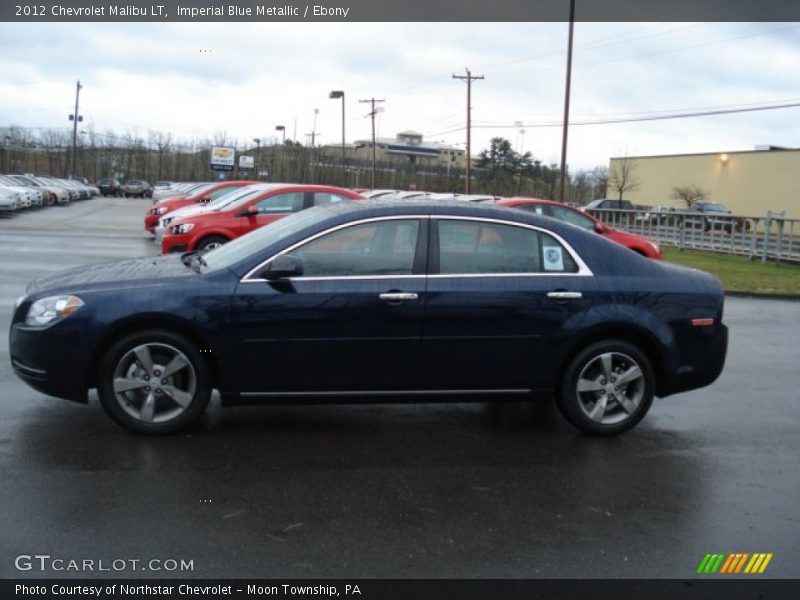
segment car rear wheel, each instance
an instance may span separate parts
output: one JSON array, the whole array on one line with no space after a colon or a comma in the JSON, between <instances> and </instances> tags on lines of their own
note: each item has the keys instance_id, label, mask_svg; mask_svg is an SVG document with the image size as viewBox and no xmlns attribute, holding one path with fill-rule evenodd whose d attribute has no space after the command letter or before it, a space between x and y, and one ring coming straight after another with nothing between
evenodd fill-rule
<instances>
[{"instance_id":1,"label":"car rear wheel","mask_svg":"<svg viewBox=\"0 0 800 600\"><path fill-rule=\"evenodd\" d=\"M195 346L182 336L169 332L149 330L127 336L110 348L100 365L98 391L101 403L111 418L124 428L137 433L168 434L187 427L204 412L211 394L211 384L208 366Z\"/></svg>"},{"instance_id":2,"label":"car rear wheel","mask_svg":"<svg viewBox=\"0 0 800 600\"><path fill-rule=\"evenodd\" d=\"M559 410L568 422L585 433L599 435L616 435L634 427L646 414L652 403L655 387L653 369L647 356L636 346L626 341L610 339L591 344L576 355L565 369L557 399Z\"/></svg>"},{"instance_id":3,"label":"car rear wheel","mask_svg":"<svg viewBox=\"0 0 800 600\"><path fill-rule=\"evenodd\" d=\"M218 247L228 242L226 238L219 236L211 236L201 240L197 245L196 248L199 252L204 252Z\"/></svg>"}]
</instances>

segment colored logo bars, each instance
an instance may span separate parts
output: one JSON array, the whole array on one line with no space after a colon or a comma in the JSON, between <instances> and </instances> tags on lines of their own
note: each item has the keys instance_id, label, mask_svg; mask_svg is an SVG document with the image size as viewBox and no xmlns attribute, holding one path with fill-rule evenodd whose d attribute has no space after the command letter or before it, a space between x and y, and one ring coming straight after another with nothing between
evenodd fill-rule
<instances>
[{"instance_id":1,"label":"colored logo bars","mask_svg":"<svg viewBox=\"0 0 800 600\"><path fill-rule=\"evenodd\" d=\"M728 554L722 553L706 554L696 570L697 574L762 574L773 557L773 553L732 553Z\"/></svg>"}]
</instances>

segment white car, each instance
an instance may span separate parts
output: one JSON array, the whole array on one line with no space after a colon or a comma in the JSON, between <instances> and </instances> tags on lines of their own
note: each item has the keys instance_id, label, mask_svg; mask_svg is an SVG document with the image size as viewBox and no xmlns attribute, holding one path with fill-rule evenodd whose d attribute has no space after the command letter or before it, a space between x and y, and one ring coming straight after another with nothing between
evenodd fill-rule
<instances>
[{"instance_id":1,"label":"white car","mask_svg":"<svg viewBox=\"0 0 800 600\"><path fill-rule=\"evenodd\" d=\"M0 212L10 212L18 210L20 208L19 203L15 194L5 191L0 187Z\"/></svg>"},{"instance_id":2,"label":"white car","mask_svg":"<svg viewBox=\"0 0 800 600\"><path fill-rule=\"evenodd\" d=\"M7 175L8 178L12 180L18 185L28 186L40 191L43 193L45 204L50 205L57 203L62 203L69 200L66 192L60 188L44 183L37 178L31 175Z\"/></svg>"},{"instance_id":3,"label":"white car","mask_svg":"<svg viewBox=\"0 0 800 600\"><path fill-rule=\"evenodd\" d=\"M0 175L0 185L11 190L21 193L25 198L25 203L29 206L41 207L44 203L44 195L41 191L29 186L22 185L9 177L4 175Z\"/></svg>"}]
</instances>

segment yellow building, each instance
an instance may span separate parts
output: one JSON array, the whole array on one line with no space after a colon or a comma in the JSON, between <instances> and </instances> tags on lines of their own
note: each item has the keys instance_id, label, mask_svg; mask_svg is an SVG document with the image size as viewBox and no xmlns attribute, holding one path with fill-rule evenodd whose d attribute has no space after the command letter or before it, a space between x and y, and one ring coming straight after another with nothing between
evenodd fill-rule
<instances>
[{"instance_id":1,"label":"yellow building","mask_svg":"<svg viewBox=\"0 0 800 600\"><path fill-rule=\"evenodd\" d=\"M623 192L623 197L641 205L662 205L686 208L685 204L671 197L674 186L696 186L707 192L706 199L723 203L736 215L764 216L768 210L785 211L787 217L800 218L800 149L786 149L767 146L745 151L676 155L621 157L610 158L609 180L627 170L628 180L634 184ZM610 182L606 197L617 198L619 193Z\"/></svg>"}]
</instances>

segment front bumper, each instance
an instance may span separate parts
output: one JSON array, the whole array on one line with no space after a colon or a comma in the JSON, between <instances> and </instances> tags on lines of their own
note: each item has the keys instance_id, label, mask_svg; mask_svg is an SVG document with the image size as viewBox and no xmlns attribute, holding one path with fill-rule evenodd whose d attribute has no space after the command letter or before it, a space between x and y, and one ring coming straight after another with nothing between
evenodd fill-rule
<instances>
[{"instance_id":1,"label":"front bumper","mask_svg":"<svg viewBox=\"0 0 800 600\"><path fill-rule=\"evenodd\" d=\"M20 323L11 325L9 343L12 368L15 374L32 388L44 394L86 404L89 385L87 371L89 358L86 354L86 345L81 343L80 338L72 329L73 323L68 327L59 327L68 323L64 322L45 329L27 327Z\"/></svg>"},{"instance_id":2,"label":"front bumper","mask_svg":"<svg viewBox=\"0 0 800 600\"><path fill-rule=\"evenodd\" d=\"M151 233L155 233L156 228L161 216L159 215L148 214L145 217L144 221L145 229Z\"/></svg>"},{"instance_id":3,"label":"front bumper","mask_svg":"<svg viewBox=\"0 0 800 600\"><path fill-rule=\"evenodd\" d=\"M165 234L161 240L161 248L162 254L166 254L180 252L184 252L188 249L191 235L187 234L174 235L176 234Z\"/></svg>"}]
</instances>

